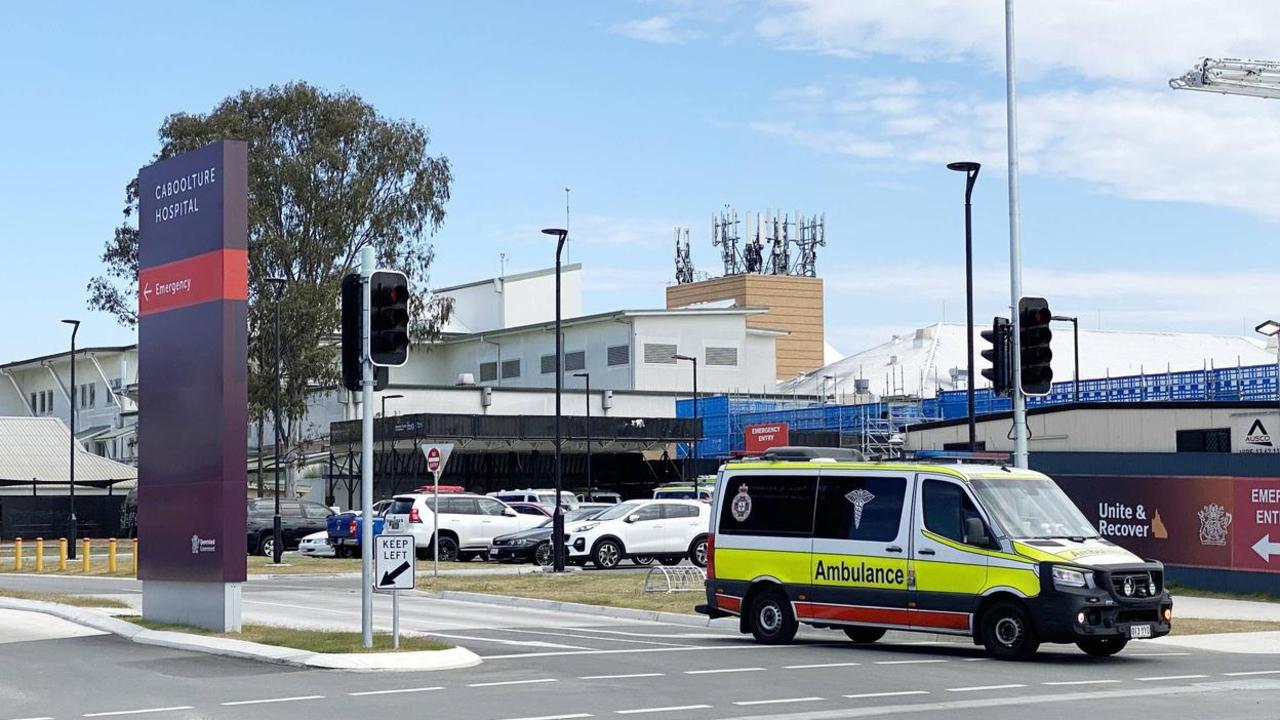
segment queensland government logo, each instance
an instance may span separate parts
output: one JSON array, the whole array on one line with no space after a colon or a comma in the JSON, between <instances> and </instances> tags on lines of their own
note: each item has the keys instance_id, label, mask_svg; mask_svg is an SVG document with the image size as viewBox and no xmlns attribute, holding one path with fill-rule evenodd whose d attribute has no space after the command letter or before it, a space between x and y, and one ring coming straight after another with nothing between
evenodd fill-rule
<instances>
[{"instance_id":1,"label":"queensland government logo","mask_svg":"<svg viewBox=\"0 0 1280 720\"><path fill-rule=\"evenodd\" d=\"M1223 546L1227 545L1228 529L1232 521L1232 514L1226 511L1224 507L1215 503L1210 503L1202 508L1197 514L1200 522L1200 540L1202 545L1213 546Z\"/></svg>"},{"instance_id":2,"label":"queensland government logo","mask_svg":"<svg viewBox=\"0 0 1280 720\"><path fill-rule=\"evenodd\" d=\"M738 492L731 501L730 510L733 517L736 521L741 522L745 521L750 516L752 509L752 500L748 493L748 486L744 483L740 487Z\"/></svg>"},{"instance_id":3,"label":"queensland government logo","mask_svg":"<svg viewBox=\"0 0 1280 720\"><path fill-rule=\"evenodd\" d=\"M875 495L864 488L858 488L846 494L845 497L854 507L854 521L855 529L859 529L861 520L865 506L875 499Z\"/></svg>"},{"instance_id":4,"label":"queensland government logo","mask_svg":"<svg viewBox=\"0 0 1280 720\"><path fill-rule=\"evenodd\" d=\"M191 554L196 555L203 553L211 553L216 551L216 539L205 539L193 534L191 537Z\"/></svg>"}]
</instances>

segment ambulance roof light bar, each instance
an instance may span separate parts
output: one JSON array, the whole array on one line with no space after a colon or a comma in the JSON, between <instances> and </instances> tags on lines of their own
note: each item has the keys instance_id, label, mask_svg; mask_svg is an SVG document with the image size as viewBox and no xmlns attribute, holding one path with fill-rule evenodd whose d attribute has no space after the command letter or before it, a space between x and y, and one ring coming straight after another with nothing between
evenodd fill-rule
<instances>
[{"instance_id":1,"label":"ambulance roof light bar","mask_svg":"<svg viewBox=\"0 0 1280 720\"><path fill-rule=\"evenodd\" d=\"M770 447L760 455L761 459L768 461L793 461L860 462L865 460L864 454L853 449L843 448L814 447L796 446Z\"/></svg>"},{"instance_id":2,"label":"ambulance roof light bar","mask_svg":"<svg viewBox=\"0 0 1280 720\"><path fill-rule=\"evenodd\" d=\"M1010 453L991 451L954 451L923 450L915 452L915 459L924 461L945 462L966 462L1007 464L1011 457Z\"/></svg>"}]
</instances>

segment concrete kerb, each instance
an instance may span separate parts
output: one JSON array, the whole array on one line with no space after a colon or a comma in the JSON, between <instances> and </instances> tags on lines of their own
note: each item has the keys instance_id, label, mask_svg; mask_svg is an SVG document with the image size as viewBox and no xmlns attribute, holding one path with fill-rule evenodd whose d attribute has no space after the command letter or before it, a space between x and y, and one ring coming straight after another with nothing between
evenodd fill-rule
<instances>
[{"instance_id":1,"label":"concrete kerb","mask_svg":"<svg viewBox=\"0 0 1280 720\"><path fill-rule=\"evenodd\" d=\"M299 667L363 671L424 671L461 669L479 665L483 660L468 649L457 647L446 650L385 653L354 653L336 654L316 653L234 639L204 636L177 632L150 630L90 608L81 608L53 603L0 597L0 609L4 609L44 613L90 628L119 636L136 643L189 651Z\"/></svg>"},{"instance_id":2,"label":"concrete kerb","mask_svg":"<svg viewBox=\"0 0 1280 720\"><path fill-rule=\"evenodd\" d=\"M624 620L632 620L701 627L711 627L711 619L703 616L578 603L460 591L422 592L422 595L435 599L482 603L499 606L573 613Z\"/></svg>"}]
</instances>

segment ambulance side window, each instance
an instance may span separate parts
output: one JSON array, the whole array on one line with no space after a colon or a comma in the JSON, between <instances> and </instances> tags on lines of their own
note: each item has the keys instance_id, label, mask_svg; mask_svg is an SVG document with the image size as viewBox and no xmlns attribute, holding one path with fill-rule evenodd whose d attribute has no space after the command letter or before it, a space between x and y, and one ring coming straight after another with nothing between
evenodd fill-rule
<instances>
[{"instance_id":1,"label":"ambulance side window","mask_svg":"<svg viewBox=\"0 0 1280 720\"><path fill-rule=\"evenodd\" d=\"M730 476L725 482L723 503L717 531L721 534L788 537L810 537L813 531L814 509L817 481L816 476L745 476Z\"/></svg>"},{"instance_id":2,"label":"ambulance side window","mask_svg":"<svg viewBox=\"0 0 1280 720\"><path fill-rule=\"evenodd\" d=\"M817 518L815 524L815 537L880 542L891 541L898 537L907 482L903 477L848 477L823 475L819 485Z\"/></svg>"},{"instance_id":3,"label":"ambulance side window","mask_svg":"<svg viewBox=\"0 0 1280 720\"><path fill-rule=\"evenodd\" d=\"M923 487L923 511L925 528L931 532L959 543L967 543L965 534L966 523L973 519L980 519L980 515L965 491L958 484L934 480L925 480Z\"/></svg>"}]
</instances>

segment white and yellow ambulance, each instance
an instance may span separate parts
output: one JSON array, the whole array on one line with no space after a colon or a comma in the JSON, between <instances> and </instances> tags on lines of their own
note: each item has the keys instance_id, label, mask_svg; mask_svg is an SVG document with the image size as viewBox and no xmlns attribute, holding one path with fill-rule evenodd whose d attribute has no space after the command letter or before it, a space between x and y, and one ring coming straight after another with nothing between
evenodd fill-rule
<instances>
[{"instance_id":1,"label":"white and yellow ambulance","mask_svg":"<svg viewBox=\"0 0 1280 720\"><path fill-rule=\"evenodd\" d=\"M707 604L697 609L713 617L739 615L741 628L763 643L789 643L801 624L842 630L855 643L875 642L889 629L973 636L994 658L1019 659L1033 655L1041 642L1076 644L1087 653L1104 656L1118 652L1132 639L1160 637L1171 631L1172 607L1160 562L1145 561L1101 537L1052 479L1038 472L975 462L862 462L847 451L824 448L774 448L759 458L725 464L717 475L707 572Z\"/></svg>"}]
</instances>

